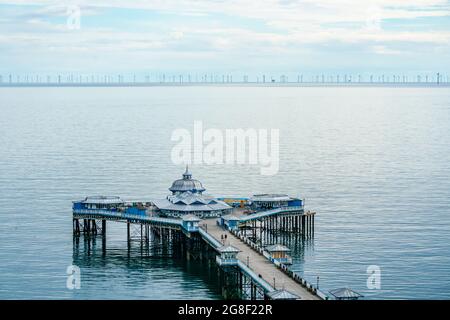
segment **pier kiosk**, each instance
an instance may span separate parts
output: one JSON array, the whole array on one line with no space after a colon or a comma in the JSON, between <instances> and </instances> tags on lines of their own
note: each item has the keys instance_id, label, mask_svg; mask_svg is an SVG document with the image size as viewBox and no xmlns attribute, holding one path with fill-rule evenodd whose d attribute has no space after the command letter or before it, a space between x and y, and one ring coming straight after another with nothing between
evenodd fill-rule
<instances>
[{"instance_id":1,"label":"pier kiosk","mask_svg":"<svg viewBox=\"0 0 450 320\"><path fill-rule=\"evenodd\" d=\"M298 198L294 198L284 194L256 194L258 195L253 195L250 199L252 209L258 211L276 209L274 208L293 207L299 207L303 206L303 200Z\"/></svg>"},{"instance_id":2,"label":"pier kiosk","mask_svg":"<svg viewBox=\"0 0 450 320\"><path fill-rule=\"evenodd\" d=\"M216 257L216 261L219 266L237 266L238 264L237 254L241 251L240 250L233 246L229 245L230 246L224 246L217 249L217 251L221 254Z\"/></svg>"},{"instance_id":3,"label":"pier kiosk","mask_svg":"<svg viewBox=\"0 0 450 320\"><path fill-rule=\"evenodd\" d=\"M300 300L300 297L284 289L280 289L282 290L276 290L271 292L267 294L267 297L271 300Z\"/></svg>"},{"instance_id":4,"label":"pier kiosk","mask_svg":"<svg viewBox=\"0 0 450 320\"><path fill-rule=\"evenodd\" d=\"M239 224L239 220L240 222L241 218L234 215L225 215L220 218L220 224L230 231L237 230L238 230Z\"/></svg>"},{"instance_id":5,"label":"pier kiosk","mask_svg":"<svg viewBox=\"0 0 450 320\"><path fill-rule=\"evenodd\" d=\"M189 214L182 217L182 226L185 231L190 232L198 232L200 219L196 216L192 214Z\"/></svg>"},{"instance_id":6,"label":"pier kiosk","mask_svg":"<svg viewBox=\"0 0 450 320\"><path fill-rule=\"evenodd\" d=\"M355 291L349 288L339 288L328 292L337 300L358 300L358 299L363 297L364 296Z\"/></svg>"},{"instance_id":7,"label":"pier kiosk","mask_svg":"<svg viewBox=\"0 0 450 320\"><path fill-rule=\"evenodd\" d=\"M292 264L292 259L288 254L291 250L285 246L280 244L274 244L276 245L272 245L265 248L265 253L264 255L271 261L276 264Z\"/></svg>"}]
</instances>

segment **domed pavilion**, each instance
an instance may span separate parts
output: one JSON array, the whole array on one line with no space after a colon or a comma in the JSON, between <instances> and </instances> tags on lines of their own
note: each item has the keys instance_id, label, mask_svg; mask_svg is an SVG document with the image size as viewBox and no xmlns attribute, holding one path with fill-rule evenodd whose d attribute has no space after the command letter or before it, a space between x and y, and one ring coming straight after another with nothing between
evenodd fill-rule
<instances>
[{"instance_id":1,"label":"domed pavilion","mask_svg":"<svg viewBox=\"0 0 450 320\"><path fill-rule=\"evenodd\" d=\"M224 202L210 196L202 194L206 190L200 181L192 178L192 175L186 166L186 170L182 176L182 178L174 181L169 189L173 193L164 199L154 201L154 205L159 209L161 215L171 217L181 218L186 215L192 214L200 218L206 218L219 217L232 211L232 208Z\"/></svg>"}]
</instances>

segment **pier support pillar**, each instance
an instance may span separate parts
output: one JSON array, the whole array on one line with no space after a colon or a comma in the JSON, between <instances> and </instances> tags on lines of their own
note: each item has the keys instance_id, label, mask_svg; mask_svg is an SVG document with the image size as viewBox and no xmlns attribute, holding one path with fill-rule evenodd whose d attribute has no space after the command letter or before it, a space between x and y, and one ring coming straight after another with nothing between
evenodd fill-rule
<instances>
[{"instance_id":1,"label":"pier support pillar","mask_svg":"<svg viewBox=\"0 0 450 320\"><path fill-rule=\"evenodd\" d=\"M101 229L102 233L102 249L104 253L106 250L106 220L102 220L102 225Z\"/></svg>"},{"instance_id":2,"label":"pier support pillar","mask_svg":"<svg viewBox=\"0 0 450 320\"><path fill-rule=\"evenodd\" d=\"M312 225L311 223L312 219L310 218L312 218L310 214L308 217L308 221L309 237L311 236Z\"/></svg>"},{"instance_id":3,"label":"pier support pillar","mask_svg":"<svg viewBox=\"0 0 450 320\"><path fill-rule=\"evenodd\" d=\"M301 218L301 231L303 237L305 233L305 215L302 215Z\"/></svg>"},{"instance_id":4,"label":"pier support pillar","mask_svg":"<svg viewBox=\"0 0 450 320\"><path fill-rule=\"evenodd\" d=\"M129 247L131 239L130 228L130 224L131 223L127 222L127 242Z\"/></svg>"},{"instance_id":5,"label":"pier support pillar","mask_svg":"<svg viewBox=\"0 0 450 320\"><path fill-rule=\"evenodd\" d=\"M304 223L305 225L305 235L307 238L308 234L308 214L307 216L306 214Z\"/></svg>"},{"instance_id":6,"label":"pier support pillar","mask_svg":"<svg viewBox=\"0 0 450 320\"><path fill-rule=\"evenodd\" d=\"M312 232L312 215L309 215L309 235L311 238Z\"/></svg>"},{"instance_id":7,"label":"pier support pillar","mask_svg":"<svg viewBox=\"0 0 450 320\"><path fill-rule=\"evenodd\" d=\"M96 220L94 219L91 220L92 226L92 233L93 235L97 235L97 229Z\"/></svg>"},{"instance_id":8,"label":"pier support pillar","mask_svg":"<svg viewBox=\"0 0 450 320\"><path fill-rule=\"evenodd\" d=\"M73 233L75 236L79 236L80 234L80 228L79 219L73 219Z\"/></svg>"},{"instance_id":9,"label":"pier support pillar","mask_svg":"<svg viewBox=\"0 0 450 320\"><path fill-rule=\"evenodd\" d=\"M83 219L83 232L84 234L88 234L89 232L90 226L90 222L89 224L90 220L88 219Z\"/></svg>"},{"instance_id":10,"label":"pier support pillar","mask_svg":"<svg viewBox=\"0 0 450 320\"><path fill-rule=\"evenodd\" d=\"M146 244L149 245L149 225L146 224L145 227L145 236Z\"/></svg>"}]
</instances>

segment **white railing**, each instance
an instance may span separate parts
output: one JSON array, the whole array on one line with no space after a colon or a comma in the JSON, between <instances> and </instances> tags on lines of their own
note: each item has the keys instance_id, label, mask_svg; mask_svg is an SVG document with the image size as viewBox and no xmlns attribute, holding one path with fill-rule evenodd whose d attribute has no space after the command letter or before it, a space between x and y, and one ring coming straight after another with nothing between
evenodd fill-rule
<instances>
[{"instance_id":1,"label":"white railing","mask_svg":"<svg viewBox=\"0 0 450 320\"><path fill-rule=\"evenodd\" d=\"M253 220L262 218L268 216L285 212L298 211L303 211L305 207L301 206L293 206L291 207L283 207L264 211L251 214L241 219L239 222L245 222Z\"/></svg>"},{"instance_id":2,"label":"white railing","mask_svg":"<svg viewBox=\"0 0 450 320\"><path fill-rule=\"evenodd\" d=\"M198 231L203 238L217 249L218 248L223 246L223 244L219 242L219 241L209 234L208 234L206 230L204 230L201 226Z\"/></svg>"},{"instance_id":3,"label":"white railing","mask_svg":"<svg viewBox=\"0 0 450 320\"><path fill-rule=\"evenodd\" d=\"M271 292L275 290L269 283L262 278L257 275L257 274L241 261L238 261L238 265L242 271L246 273L249 276L262 287L263 287L266 292Z\"/></svg>"},{"instance_id":4,"label":"white railing","mask_svg":"<svg viewBox=\"0 0 450 320\"><path fill-rule=\"evenodd\" d=\"M124 219L128 219L144 221L152 222L157 223L162 223L176 225L181 225L183 221L169 218L157 217L153 217L142 215L129 214L125 213L108 211L109 210L96 209L92 210L86 209L74 209L72 213L79 215L98 215L106 217Z\"/></svg>"}]
</instances>

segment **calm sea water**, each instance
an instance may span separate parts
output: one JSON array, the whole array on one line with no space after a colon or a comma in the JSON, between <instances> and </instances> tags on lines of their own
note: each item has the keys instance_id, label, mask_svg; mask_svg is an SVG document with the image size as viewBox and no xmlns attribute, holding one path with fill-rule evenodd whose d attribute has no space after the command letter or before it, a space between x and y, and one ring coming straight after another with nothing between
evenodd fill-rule
<instances>
[{"instance_id":1,"label":"calm sea water","mask_svg":"<svg viewBox=\"0 0 450 320\"><path fill-rule=\"evenodd\" d=\"M324 291L348 285L371 299L450 298L450 90L441 88L282 88L156 87L152 88L0 88L0 298L127 299L178 299L183 298L216 299L221 297L216 278L208 268L194 261L187 262L173 256L170 249L153 242L149 251L142 252L138 246L127 251L125 226L109 224L106 254L101 251L101 243L74 243L72 236L71 201L95 194L119 195L128 200L148 200L165 196L172 181L180 176L184 168L171 163L170 152L175 143L170 140L173 129L184 128L192 131L194 120L202 120L205 128L231 128L280 129L280 170L276 176L260 176L258 166L238 165L193 165L193 176L202 181L209 194L246 196L259 192L281 192L305 197L308 209L317 211L315 239L311 243L295 245L295 269L315 284L317 276ZM66 290L66 267L72 264L79 265L82 273L81 290ZM366 285L368 265L381 267L381 290L369 290Z\"/></svg>"}]
</instances>

